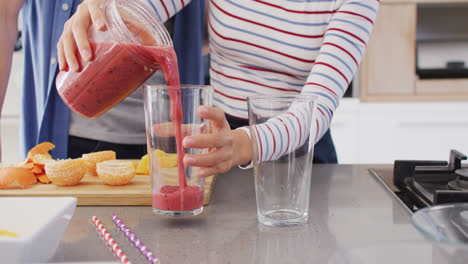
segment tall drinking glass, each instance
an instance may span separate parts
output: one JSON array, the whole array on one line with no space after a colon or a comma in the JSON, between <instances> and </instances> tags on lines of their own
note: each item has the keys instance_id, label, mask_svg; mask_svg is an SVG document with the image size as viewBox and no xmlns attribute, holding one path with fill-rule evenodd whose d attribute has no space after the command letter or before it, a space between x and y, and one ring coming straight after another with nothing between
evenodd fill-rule
<instances>
[{"instance_id":1,"label":"tall drinking glass","mask_svg":"<svg viewBox=\"0 0 468 264\"><path fill-rule=\"evenodd\" d=\"M272 95L258 95L248 97L248 107L254 166L255 185L258 219L260 223L271 226L289 226L307 222L308 218L310 186L311 179L314 143L316 131L315 112L317 98L313 96L299 95L288 96Z\"/></svg>"},{"instance_id":2,"label":"tall drinking glass","mask_svg":"<svg viewBox=\"0 0 468 264\"><path fill-rule=\"evenodd\" d=\"M182 162L184 153L193 154L205 153L209 150L181 148L179 152L176 144L182 143L182 137L201 134L209 132L208 123L199 117L197 110L200 105L212 105L212 95L213 89L209 86L183 85L176 87L161 85L145 85L144 90L144 100L149 168L152 179L152 204L153 212L158 215L177 216L196 215L202 212L203 208L204 186L204 178L198 177L198 168L189 166L185 167ZM171 115L171 106L182 112L182 119L178 120L177 115ZM176 103L179 98L181 103Z\"/></svg>"}]
</instances>

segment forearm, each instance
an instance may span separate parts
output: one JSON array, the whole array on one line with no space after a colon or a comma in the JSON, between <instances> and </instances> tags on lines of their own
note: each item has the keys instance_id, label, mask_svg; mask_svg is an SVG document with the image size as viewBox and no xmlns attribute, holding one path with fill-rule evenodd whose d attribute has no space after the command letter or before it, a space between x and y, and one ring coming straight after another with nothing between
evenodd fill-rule
<instances>
[{"instance_id":1,"label":"forearm","mask_svg":"<svg viewBox=\"0 0 468 264\"><path fill-rule=\"evenodd\" d=\"M15 43L17 34L17 27L18 15L21 8L25 0L17 0L13 1L9 0L0 0L0 117L1 115L2 109L8 83L11 68L12 58Z\"/></svg>"},{"instance_id":2,"label":"forearm","mask_svg":"<svg viewBox=\"0 0 468 264\"><path fill-rule=\"evenodd\" d=\"M330 21L319 53L309 76L307 82L302 91L303 94L318 96L319 101L317 107L317 111L315 123L316 127L316 143L329 128L333 115L338 105L350 83L361 61L367 45L373 26L379 5L379 0L345 0L337 10Z\"/></svg>"},{"instance_id":3,"label":"forearm","mask_svg":"<svg viewBox=\"0 0 468 264\"><path fill-rule=\"evenodd\" d=\"M0 11L0 32L2 32L0 35L0 58L2 58L0 61L0 115L1 113L4 100L8 83L10 72L11 70L12 56L17 33L17 19L9 17L4 11Z\"/></svg>"}]
</instances>

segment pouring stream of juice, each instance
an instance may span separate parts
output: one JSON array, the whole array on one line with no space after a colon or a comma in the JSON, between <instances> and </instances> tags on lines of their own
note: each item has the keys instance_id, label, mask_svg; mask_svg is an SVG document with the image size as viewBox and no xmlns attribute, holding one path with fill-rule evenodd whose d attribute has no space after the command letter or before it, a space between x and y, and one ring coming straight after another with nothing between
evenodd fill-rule
<instances>
[{"instance_id":1,"label":"pouring stream of juice","mask_svg":"<svg viewBox=\"0 0 468 264\"><path fill-rule=\"evenodd\" d=\"M175 134L177 150L178 169L179 185L181 189L187 187L185 167L183 163L183 159L185 154L185 150L182 145L182 139L183 139L181 126L183 114L182 112L181 97L180 91L175 91L171 89L169 93L171 105L170 106L170 116L172 121L175 125ZM173 87L180 87L179 75L176 54L171 46L143 46L153 57L158 63L160 65L166 80L167 85Z\"/></svg>"},{"instance_id":2,"label":"pouring stream of juice","mask_svg":"<svg viewBox=\"0 0 468 264\"><path fill-rule=\"evenodd\" d=\"M178 171L179 187L166 185L159 190L159 193L153 194L153 207L163 210L174 211L190 211L202 207L204 190L196 186L187 186L186 173L183 161L185 150L182 144L183 135L182 134L182 119L183 115L182 110L180 84L176 54L174 50L171 46L142 46L158 63L163 71L168 86L175 87L179 87L179 90L169 90L170 103L170 116L172 121L175 125L175 135L177 150Z\"/></svg>"}]
</instances>

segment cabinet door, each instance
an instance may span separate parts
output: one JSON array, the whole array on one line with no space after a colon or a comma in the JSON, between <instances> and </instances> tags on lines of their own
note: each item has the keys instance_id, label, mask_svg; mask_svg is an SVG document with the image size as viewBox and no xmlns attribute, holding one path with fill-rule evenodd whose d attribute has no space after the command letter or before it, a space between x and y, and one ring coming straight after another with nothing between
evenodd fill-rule
<instances>
[{"instance_id":1,"label":"cabinet door","mask_svg":"<svg viewBox=\"0 0 468 264\"><path fill-rule=\"evenodd\" d=\"M365 104L361 105L359 132L359 139L360 149L359 153L360 163L392 163L396 159L439 160L448 160L450 149L456 149L468 155L468 142L466 138L468 134L468 105L464 103L412 103L393 103L385 104L381 103Z\"/></svg>"},{"instance_id":2,"label":"cabinet door","mask_svg":"<svg viewBox=\"0 0 468 264\"><path fill-rule=\"evenodd\" d=\"M368 47L360 68L361 92L361 99L365 101L373 96L388 95L413 95L416 77L415 71L416 25L417 21L416 16L417 11L416 4L382 4L379 11Z\"/></svg>"},{"instance_id":3,"label":"cabinet door","mask_svg":"<svg viewBox=\"0 0 468 264\"><path fill-rule=\"evenodd\" d=\"M401 147L396 143L400 140L395 136L397 121L398 118L396 116L397 112L391 106L389 110L387 107L382 108L380 103L371 103L369 104L365 103L361 104L359 116L359 134L358 138L359 146L359 163L364 163L368 164L373 163L382 163L389 164L393 163L394 159L398 158Z\"/></svg>"},{"instance_id":4,"label":"cabinet door","mask_svg":"<svg viewBox=\"0 0 468 264\"><path fill-rule=\"evenodd\" d=\"M352 98L345 98L340 102L340 106L338 107L331 124L331 129L330 129L336 150L339 164L355 164L359 163L359 141L358 143L359 135L359 100Z\"/></svg>"}]
</instances>

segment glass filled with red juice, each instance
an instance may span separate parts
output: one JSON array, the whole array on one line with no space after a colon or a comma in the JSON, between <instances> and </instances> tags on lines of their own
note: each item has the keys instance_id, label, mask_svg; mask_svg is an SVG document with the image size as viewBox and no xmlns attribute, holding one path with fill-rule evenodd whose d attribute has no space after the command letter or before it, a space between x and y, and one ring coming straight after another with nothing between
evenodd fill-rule
<instances>
[{"instance_id":1,"label":"glass filled with red juice","mask_svg":"<svg viewBox=\"0 0 468 264\"><path fill-rule=\"evenodd\" d=\"M209 133L209 124L203 119L199 117L197 110L200 105L212 105L213 89L209 86L186 85L176 86L157 85L153 86L144 85L144 100L148 156L150 172L152 179L152 204L153 212L158 215L175 216L181 216L196 215L202 212L203 208L204 188L204 178L198 177L199 168L189 166L185 167L182 161L185 153L194 154L208 153L208 149L191 149L183 148L178 144L185 136ZM180 118L174 118L173 105L181 105ZM175 98L179 100L179 104L174 104Z\"/></svg>"},{"instance_id":2,"label":"glass filled with red juice","mask_svg":"<svg viewBox=\"0 0 468 264\"><path fill-rule=\"evenodd\" d=\"M102 7L105 15L106 30L97 32L92 25L88 31L88 35L93 56L89 62L85 62L76 50L80 66L78 72L73 72L68 69L60 71L56 79L56 86L59 94L66 105L75 112L87 118L96 118L121 101L136 89L156 71L162 68L166 57L160 53L156 57L154 53L159 50L170 54L171 59L175 58L170 36L163 24L157 19L157 14L142 1L110 0Z\"/></svg>"}]
</instances>

